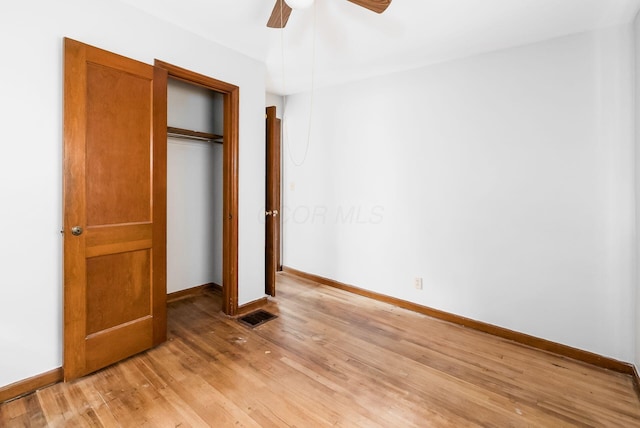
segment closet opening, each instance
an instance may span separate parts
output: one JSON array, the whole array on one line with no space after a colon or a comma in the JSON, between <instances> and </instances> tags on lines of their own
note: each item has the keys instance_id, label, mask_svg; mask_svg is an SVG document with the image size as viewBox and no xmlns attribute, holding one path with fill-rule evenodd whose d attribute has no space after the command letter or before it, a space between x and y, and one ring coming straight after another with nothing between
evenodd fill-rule
<instances>
[{"instance_id":1,"label":"closet opening","mask_svg":"<svg viewBox=\"0 0 640 428\"><path fill-rule=\"evenodd\" d=\"M167 97L167 293L175 293L207 285L221 288L223 311L229 315L236 315L238 307L237 299L238 227L237 217L238 185L238 87L156 60L155 65L168 71Z\"/></svg>"}]
</instances>

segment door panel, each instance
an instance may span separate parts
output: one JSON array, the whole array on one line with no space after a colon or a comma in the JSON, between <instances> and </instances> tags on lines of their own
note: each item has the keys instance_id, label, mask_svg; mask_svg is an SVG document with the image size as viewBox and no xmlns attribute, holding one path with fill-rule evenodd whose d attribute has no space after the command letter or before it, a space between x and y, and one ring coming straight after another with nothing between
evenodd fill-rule
<instances>
[{"instance_id":1,"label":"door panel","mask_svg":"<svg viewBox=\"0 0 640 428\"><path fill-rule=\"evenodd\" d=\"M265 293L272 296L276 295L276 272L279 266L280 242L280 219L281 215L280 198L280 155L281 135L280 122L276 115L276 107L267 107L266 112L266 206L267 213L266 218L265 245L266 249L265 254Z\"/></svg>"},{"instance_id":2,"label":"door panel","mask_svg":"<svg viewBox=\"0 0 640 428\"><path fill-rule=\"evenodd\" d=\"M133 322L151 314L150 301L150 251L147 249L87 258L87 321L86 334L90 335L126 323Z\"/></svg>"},{"instance_id":3,"label":"door panel","mask_svg":"<svg viewBox=\"0 0 640 428\"><path fill-rule=\"evenodd\" d=\"M166 340L166 72L145 64L65 38L64 237L64 298L65 302L64 363L65 380L69 380L94 371ZM79 236L71 233L73 226L80 226L83 230Z\"/></svg>"},{"instance_id":4,"label":"door panel","mask_svg":"<svg viewBox=\"0 0 640 428\"><path fill-rule=\"evenodd\" d=\"M151 218L151 172L150 157L152 151L150 145L152 131L149 120L152 116L151 94L152 66L143 76L124 73L120 70L90 63L87 67L87 137L86 142L87 226L141 222L149 222Z\"/></svg>"}]
</instances>

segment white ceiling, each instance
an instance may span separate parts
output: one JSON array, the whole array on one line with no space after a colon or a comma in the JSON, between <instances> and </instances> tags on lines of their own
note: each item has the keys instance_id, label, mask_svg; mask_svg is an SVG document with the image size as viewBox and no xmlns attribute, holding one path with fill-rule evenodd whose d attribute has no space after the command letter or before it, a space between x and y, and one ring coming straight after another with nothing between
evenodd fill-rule
<instances>
[{"instance_id":1,"label":"white ceiling","mask_svg":"<svg viewBox=\"0 0 640 428\"><path fill-rule=\"evenodd\" d=\"M267 90L279 94L288 94L310 90L312 82L318 87L421 66L428 64L595 29L631 22L640 8L640 0L394 0L381 16L344 0L315 0L314 6L305 10L294 10L285 30L267 28L266 23L276 0L119 0L263 62L267 65ZM312 58L315 44L315 66Z\"/></svg>"}]
</instances>

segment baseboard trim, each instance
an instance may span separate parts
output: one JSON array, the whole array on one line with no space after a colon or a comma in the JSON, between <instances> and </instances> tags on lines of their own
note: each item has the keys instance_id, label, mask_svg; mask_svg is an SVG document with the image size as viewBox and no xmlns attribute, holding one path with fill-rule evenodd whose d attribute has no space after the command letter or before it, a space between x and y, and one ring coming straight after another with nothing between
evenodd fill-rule
<instances>
[{"instance_id":1,"label":"baseboard trim","mask_svg":"<svg viewBox=\"0 0 640 428\"><path fill-rule=\"evenodd\" d=\"M206 291L210 291L216 294L222 294L222 285L221 285L214 283L210 283L206 285Z\"/></svg>"},{"instance_id":2,"label":"baseboard trim","mask_svg":"<svg viewBox=\"0 0 640 428\"><path fill-rule=\"evenodd\" d=\"M238 307L238 312L237 314L238 316L261 308L265 306L268 302L268 297L264 297L245 304Z\"/></svg>"},{"instance_id":3,"label":"baseboard trim","mask_svg":"<svg viewBox=\"0 0 640 428\"><path fill-rule=\"evenodd\" d=\"M208 283L202 285L175 292L169 293L167 295L167 303L171 303L183 299L201 295L208 289L211 289L215 292L223 290L220 285L213 283Z\"/></svg>"},{"instance_id":4,"label":"baseboard trim","mask_svg":"<svg viewBox=\"0 0 640 428\"><path fill-rule=\"evenodd\" d=\"M607 369L633 376L636 382L636 387L640 389L640 379L634 365L611 358L544 339L464 317L397 298L374 292L309 273L285 266L283 270L284 272L310 281L340 289L426 315L509 340L538 349Z\"/></svg>"},{"instance_id":5,"label":"baseboard trim","mask_svg":"<svg viewBox=\"0 0 640 428\"><path fill-rule=\"evenodd\" d=\"M0 388L0 403L12 400L28 394L45 387L59 382L63 380L63 368L56 368L56 369L16 382Z\"/></svg>"}]
</instances>

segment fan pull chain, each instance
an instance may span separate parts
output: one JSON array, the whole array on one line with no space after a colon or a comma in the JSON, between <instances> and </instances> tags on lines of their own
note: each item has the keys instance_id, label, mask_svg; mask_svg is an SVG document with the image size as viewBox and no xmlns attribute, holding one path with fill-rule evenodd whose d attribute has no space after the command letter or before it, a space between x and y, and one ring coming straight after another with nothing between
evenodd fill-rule
<instances>
[{"instance_id":1,"label":"fan pull chain","mask_svg":"<svg viewBox=\"0 0 640 428\"><path fill-rule=\"evenodd\" d=\"M283 101L283 116L284 120L283 129L284 133L283 138L290 158L294 166L299 167L305 164L308 155L312 131L313 105L314 105L315 89L316 57L317 22L317 2L314 2L313 7L313 28L311 80L311 86L309 106L309 118L307 132L307 138L303 157L301 161L297 162L295 158L291 147L288 129L288 123L285 116L287 100L287 96L285 94ZM281 32L282 56L282 66L283 88L283 92L286 93L285 87L284 52L284 39L283 32Z\"/></svg>"}]
</instances>

